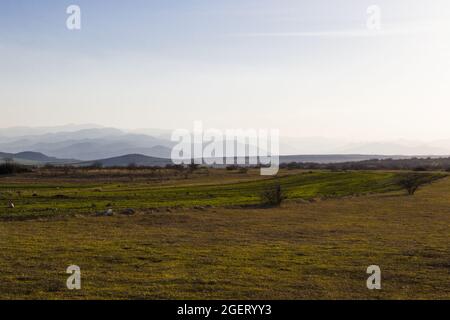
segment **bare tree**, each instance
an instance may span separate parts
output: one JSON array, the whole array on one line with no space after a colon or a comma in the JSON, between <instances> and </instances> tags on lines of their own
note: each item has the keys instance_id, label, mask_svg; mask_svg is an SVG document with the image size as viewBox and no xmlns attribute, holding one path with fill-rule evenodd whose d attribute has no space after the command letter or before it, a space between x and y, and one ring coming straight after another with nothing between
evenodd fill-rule
<instances>
[{"instance_id":1,"label":"bare tree","mask_svg":"<svg viewBox=\"0 0 450 320\"><path fill-rule=\"evenodd\" d=\"M407 191L408 195L414 195L416 191L417 191L419 187L429 182L430 181L420 174L408 174L399 180L398 184Z\"/></svg>"}]
</instances>

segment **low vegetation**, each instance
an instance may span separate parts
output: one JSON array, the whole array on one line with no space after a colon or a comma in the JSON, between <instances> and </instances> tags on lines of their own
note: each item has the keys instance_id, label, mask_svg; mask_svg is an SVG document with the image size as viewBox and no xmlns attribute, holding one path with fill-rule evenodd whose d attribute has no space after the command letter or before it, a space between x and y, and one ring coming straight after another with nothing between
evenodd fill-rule
<instances>
[{"instance_id":1,"label":"low vegetation","mask_svg":"<svg viewBox=\"0 0 450 320\"><path fill-rule=\"evenodd\" d=\"M18 175L7 175L0 178L0 265L0 299L324 299L432 299L449 299L448 273L449 269L450 180L445 173L374 171L319 171L281 170L278 177L270 178L260 176L258 170L250 169L244 173L234 170L197 168L193 171L179 168L152 169L134 168L111 169L99 168L82 169L49 167ZM366 288L366 268L374 263L382 269L382 290L371 291ZM80 266L82 273L82 290L66 289L66 268L73 264ZM414 197L406 196L401 181L408 181L413 176L419 178L421 188L415 191Z\"/></svg>"},{"instance_id":2,"label":"low vegetation","mask_svg":"<svg viewBox=\"0 0 450 320\"><path fill-rule=\"evenodd\" d=\"M402 170L425 171L448 171L450 167L450 157L429 157L427 158L392 159L377 159L358 161L335 163L302 163L294 162L281 164L281 167L287 169L304 169L311 170L309 169L346 170Z\"/></svg>"},{"instance_id":3,"label":"low vegetation","mask_svg":"<svg viewBox=\"0 0 450 320\"><path fill-rule=\"evenodd\" d=\"M0 163L0 175L8 175L21 173L30 172L31 170L30 168L13 162L14 161L5 161L2 163Z\"/></svg>"},{"instance_id":4,"label":"low vegetation","mask_svg":"<svg viewBox=\"0 0 450 320\"><path fill-rule=\"evenodd\" d=\"M399 181L399 185L406 190L409 195L414 195L417 190L423 185L427 184L433 181L433 180L428 177L423 175L424 174L420 174L410 173L412 174L407 174L400 178Z\"/></svg>"},{"instance_id":5,"label":"low vegetation","mask_svg":"<svg viewBox=\"0 0 450 320\"><path fill-rule=\"evenodd\" d=\"M388 192L402 189L397 181L407 173L381 172L329 172L325 171L307 172L286 172L275 178L262 178L257 170L244 174L238 172L222 175L226 170L213 170L197 169L195 175L187 179L177 176L172 180L145 180L132 178L126 173L124 177L129 180L114 180L114 173L104 177L105 169L99 169L98 177L92 172L89 179L80 180L69 173L70 179L61 179L61 176L41 176L31 175L18 182L16 178L0 181L0 202L4 203L0 208L0 219L6 220L17 219L26 219L79 214L94 214L103 209L111 208L118 210L129 208L141 210L155 210L171 208L250 206L265 204L276 205L283 199L287 200L325 198ZM279 185L284 195L269 195L272 199L261 200L261 194ZM442 174L423 173L423 181L432 181L444 175ZM13 210L6 205L12 200L16 206ZM139 171L132 171L138 177Z\"/></svg>"},{"instance_id":6,"label":"low vegetation","mask_svg":"<svg viewBox=\"0 0 450 320\"><path fill-rule=\"evenodd\" d=\"M286 197L283 193L280 185L278 183L277 185L271 186L265 190L261 193L261 202L263 206L273 207L276 206L280 206L282 202L282 201L286 199Z\"/></svg>"},{"instance_id":7,"label":"low vegetation","mask_svg":"<svg viewBox=\"0 0 450 320\"><path fill-rule=\"evenodd\" d=\"M0 298L7 299L450 299L448 280L450 253L448 230L450 223L450 179L442 179L418 190L414 197L405 196L402 190L356 197L334 198L325 201L303 202L287 201L280 207L268 208L213 208L205 210L177 209L172 212L138 213L131 216L116 215L111 217L81 216L67 218L24 221L0 221ZM382 290L367 290L366 285L366 268L371 264L379 265L382 272ZM66 290L66 268L73 264L81 266L82 290Z\"/></svg>"}]
</instances>

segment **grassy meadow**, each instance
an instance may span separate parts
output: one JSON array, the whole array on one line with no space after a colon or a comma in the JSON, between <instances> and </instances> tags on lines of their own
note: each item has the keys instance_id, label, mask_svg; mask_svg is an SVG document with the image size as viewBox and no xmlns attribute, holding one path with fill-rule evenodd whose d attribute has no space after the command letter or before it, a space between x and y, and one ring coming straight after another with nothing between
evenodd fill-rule
<instances>
[{"instance_id":1,"label":"grassy meadow","mask_svg":"<svg viewBox=\"0 0 450 320\"><path fill-rule=\"evenodd\" d=\"M12 201L16 207L12 209L5 205L0 208L0 220L34 219L40 217L51 217L63 215L86 214L100 212L108 208L119 210L130 208L140 210L157 210L161 209L203 207L258 206L261 201L261 192L276 185L280 185L287 199L311 200L317 197L324 198L394 191L400 188L395 182L405 173L352 171L344 172L314 171L285 171L276 177L262 178L257 169L249 173L230 172L224 175L223 170L200 169L196 172L178 177L173 177L166 169L156 178L147 180L134 173L139 178L126 181L114 181L114 175L105 177L95 177L95 171L82 180L71 181L70 178L63 178L59 176L45 177L34 174L19 181L12 179L0 180L0 199L5 202ZM440 174L426 174L430 180L440 177Z\"/></svg>"},{"instance_id":2,"label":"grassy meadow","mask_svg":"<svg viewBox=\"0 0 450 320\"><path fill-rule=\"evenodd\" d=\"M351 299L450 298L450 179L443 173L422 173L430 182L410 197L397 183L406 172L372 171L316 171L282 170L277 177L261 177L256 169L245 172L216 169L199 169L194 172L178 172L162 169L156 172L143 170L83 170L71 172L58 172L43 169L32 173L0 178L0 299L325 299ZM280 185L286 197L281 207L260 207L260 193L273 185ZM366 268L373 264L380 265L382 272L382 290L371 291L366 288ZM79 265L82 273L82 289L71 291L66 288L66 267L73 264ZM115 216L99 216L95 214L112 207ZM119 214L125 208L132 208L136 213L129 216ZM10 201L16 207L7 208Z\"/></svg>"}]
</instances>

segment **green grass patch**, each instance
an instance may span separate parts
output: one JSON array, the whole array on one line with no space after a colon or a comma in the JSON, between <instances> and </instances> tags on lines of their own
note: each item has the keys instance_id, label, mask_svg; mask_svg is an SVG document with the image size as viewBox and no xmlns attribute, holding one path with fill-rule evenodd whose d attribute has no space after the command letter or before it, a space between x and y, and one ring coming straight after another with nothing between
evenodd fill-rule
<instances>
[{"instance_id":1,"label":"green grass patch","mask_svg":"<svg viewBox=\"0 0 450 320\"><path fill-rule=\"evenodd\" d=\"M139 182L118 183L114 182L99 183L91 182L79 182L59 184L55 182L38 183L18 183L0 184L0 199L4 204L0 209L0 219L6 220L15 219L24 219L65 215L94 213L103 210L108 206L118 210L126 208L141 209L158 208L206 206L224 207L231 206L257 205L261 202L260 196L262 191L272 186L279 184L288 199L310 199L318 197L338 197L361 194L388 192L400 189L397 182L406 173L396 172L367 172L363 171L345 172L337 172L319 171L317 172L306 172L252 181L223 184L191 185L184 186L172 185L164 186ZM423 173L430 182L442 176L441 174ZM10 209L7 205L10 200L14 203L15 209Z\"/></svg>"}]
</instances>

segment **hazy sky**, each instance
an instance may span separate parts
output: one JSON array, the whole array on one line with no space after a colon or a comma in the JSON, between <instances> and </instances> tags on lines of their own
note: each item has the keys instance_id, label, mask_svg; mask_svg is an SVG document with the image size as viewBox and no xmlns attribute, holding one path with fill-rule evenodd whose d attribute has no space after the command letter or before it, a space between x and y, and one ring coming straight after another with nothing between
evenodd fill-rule
<instances>
[{"instance_id":1,"label":"hazy sky","mask_svg":"<svg viewBox=\"0 0 450 320\"><path fill-rule=\"evenodd\" d=\"M450 0L385 0L381 1L349 0L308 1L296 0L141 0L137 1L75 0L0 0L0 127L56 125L70 123L92 123L123 128L191 128L193 120L202 120L206 127L229 128L279 128L282 135L302 137L307 136L354 139L450 139ZM381 31L376 35L366 29L367 7L374 4L381 8ZM69 31L66 27L66 9L71 3L81 6L81 31Z\"/></svg>"}]
</instances>

